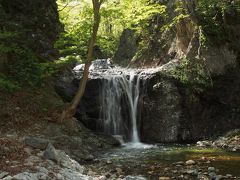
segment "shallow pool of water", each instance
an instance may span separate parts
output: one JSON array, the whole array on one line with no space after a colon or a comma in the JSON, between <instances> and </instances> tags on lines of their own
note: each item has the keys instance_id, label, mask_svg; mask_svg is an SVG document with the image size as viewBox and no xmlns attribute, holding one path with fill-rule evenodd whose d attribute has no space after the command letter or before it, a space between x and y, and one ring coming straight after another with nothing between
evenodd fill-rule
<instances>
[{"instance_id":1,"label":"shallow pool of water","mask_svg":"<svg viewBox=\"0 0 240 180\"><path fill-rule=\"evenodd\" d=\"M160 145L132 144L128 144L119 148L113 149L106 151L99 152L96 154L97 158L95 162L87 166L101 174L103 174L107 172L112 173L116 173L116 168L118 172L120 168L121 172L118 174L123 174L124 176L131 175L135 176L140 175L148 178L146 179L157 179L162 176L166 177L176 177L182 175L185 171L193 169L203 173L208 173L208 167L215 167L217 174L225 175L230 174L237 177L237 179L240 179L240 153L228 152L220 149L206 148L202 148L194 146L178 145ZM185 163L188 160L194 160L197 164L190 166L186 166L185 164L177 165L177 162Z\"/></svg>"}]
</instances>

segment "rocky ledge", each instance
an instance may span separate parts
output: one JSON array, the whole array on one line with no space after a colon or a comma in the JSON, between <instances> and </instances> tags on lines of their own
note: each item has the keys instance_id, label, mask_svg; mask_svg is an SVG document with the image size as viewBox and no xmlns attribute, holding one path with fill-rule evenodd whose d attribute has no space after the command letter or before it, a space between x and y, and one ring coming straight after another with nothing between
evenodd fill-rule
<instances>
[{"instance_id":1,"label":"rocky ledge","mask_svg":"<svg viewBox=\"0 0 240 180\"><path fill-rule=\"evenodd\" d=\"M231 151L236 152L240 152L240 129L237 129L229 132L224 136L222 136L213 141L210 140L200 141L197 142L197 146L204 147L213 147L222 148Z\"/></svg>"}]
</instances>

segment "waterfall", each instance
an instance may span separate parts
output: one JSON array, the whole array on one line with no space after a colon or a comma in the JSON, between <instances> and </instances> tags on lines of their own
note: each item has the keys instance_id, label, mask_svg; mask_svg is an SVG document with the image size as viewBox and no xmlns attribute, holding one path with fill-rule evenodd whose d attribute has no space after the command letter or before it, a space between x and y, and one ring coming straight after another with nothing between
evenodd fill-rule
<instances>
[{"instance_id":1,"label":"waterfall","mask_svg":"<svg viewBox=\"0 0 240 180\"><path fill-rule=\"evenodd\" d=\"M140 83L140 79L138 75L133 72L127 74L103 76L103 82L101 98L102 109L101 112L101 125L105 133L116 135L122 135L130 138L131 142L136 143L140 142L138 131L137 123L138 103L140 91L139 90ZM130 118L130 122L126 121ZM126 117L126 113L129 115Z\"/></svg>"}]
</instances>

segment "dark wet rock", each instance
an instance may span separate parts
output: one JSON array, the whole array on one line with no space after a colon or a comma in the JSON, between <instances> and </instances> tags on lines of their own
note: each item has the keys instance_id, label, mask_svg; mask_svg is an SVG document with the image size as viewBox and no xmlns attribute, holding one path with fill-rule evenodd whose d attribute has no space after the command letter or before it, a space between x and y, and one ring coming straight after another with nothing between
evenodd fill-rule
<instances>
[{"instance_id":1,"label":"dark wet rock","mask_svg":"<svg viewBox=\"0 0 240 180\"><path fill-rule=\"evenodd\" d=\"M143 141L150 142L195 142L201 139L205 139L219 135L235 128L240 127L240 121L237 120L240 118L239 110L234 107L239 107L239 98L235 93L240 91L240 77L237 69L226 73L223 75L214 76L214 86L203 93L200 94L191 92L188 88L184 87L169 74L173 65L177 66L177 60L175 63L171 62L163 66L148 74L146 73L144 77L146 81L146 93L141 104L141 136ZM202 142L200 146L208 146L212 143ZM231 79L235 82L230 83L227 79ZM225 84L223 88L221 84Z\"/></svg>"},{"instance_id":2,"label":"dark wet rock","mask_svg":"<svg viewBox=\"0 0 240 180\"><path fill-rule=\"evenodd\" d=\"M47 146L49 142L48 140L42 138L28 137L26 138L25 138L24 142L26 145L31 147L34 148L43 150L46 149Z\"/></svg>"},{"instance_id":3,"label":"dark wet rock","mask_svg":"<svg viewBox=\"0 0 240 180\"><path fill-rule=\"evenodd\" d=\"M55 84L55 90L65 102L67 102L71 101L75 94L78 88L77 84L72 81L76 78L73 71L71 69L67 69L62 73L61 77L58 78Z\"/></svg>"},{"instance_id":4,"label":"dark wet rock","mask_svg":"<svg viewBox=\"0 0 240 180\"><path fill-rule=\"evenodd\" d=\"M179 138L179 134L181 113L181 97L178 91L177 85L173 79L169 77L165 76L160 73L155 73L148 77L144 77L147 79L146 85L147 93L143 98L141 116L141 137L143 141L150 142L177 142Z\"/></svg>"}]
</instances>

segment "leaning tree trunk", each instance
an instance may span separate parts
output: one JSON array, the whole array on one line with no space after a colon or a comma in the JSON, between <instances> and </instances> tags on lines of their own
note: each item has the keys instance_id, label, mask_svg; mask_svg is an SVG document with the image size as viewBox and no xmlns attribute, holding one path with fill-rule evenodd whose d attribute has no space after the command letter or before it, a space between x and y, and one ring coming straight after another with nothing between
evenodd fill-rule
<instances>
[{"instance_id":1,"label":"leaning tree trunk","mask_svg":"<svg viewBox=\"0 0 240 180\"><path fill-rule=\"evenodd\" d=\"M103 0L92 0L93 5L94 19L93 29L89 45L88 49L87 58L85 64L83 76L80 82L78 91L70 104L65 107L67 108L64 109L60 118L61 122L65 122L68 123L68 121L72 119L76 112L78 106L84 94L88 78L89 72L89 68L93 59L93 49L96 42L98 29L99 29L100 19L100 7L103 2Z\"/></svg>"}]
</instances>

